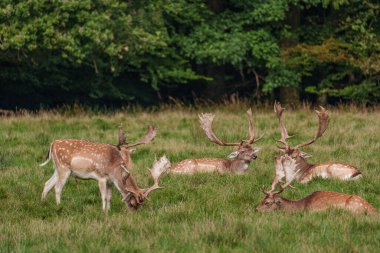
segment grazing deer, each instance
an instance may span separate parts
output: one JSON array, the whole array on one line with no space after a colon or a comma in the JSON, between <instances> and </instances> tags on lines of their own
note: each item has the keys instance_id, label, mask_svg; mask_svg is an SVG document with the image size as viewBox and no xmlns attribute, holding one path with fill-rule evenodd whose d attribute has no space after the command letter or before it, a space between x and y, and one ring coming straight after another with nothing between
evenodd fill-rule
<instances>
[{"instance_id":1,"label":"grazing deer","mask_svg":"<svg viewBox=\"0 0 380 253\"><path fill-rule=\"evenodd\" d=\"M255 133L254 129L251 108L247 112L249 124L248 133L248 140L243 140L236 143L225 143L218 138L213 131L212 127L214 116L213 114L207 113L199 115L200 126L204 131L211 142L221 146L235 146L239 148L227 157L231 159L217 158L209 158L191 159L183 160L170 170L173 173L191 174L197 172L208 172L231 173L242 174L247 172L250 161L255 160L260 149L252 147L252 144L260 139L260 138L255 139Z\"/></svg>"},{"instance_id":2,"label":"grazing deer","mask_svg":"<svg viewBox=\"0 0 380 253\"><path fill-rule=\"evenodd\" d=\"M306 162L305 158L312 156L300 150L301 147L307 146L313 143L323 135L328 125L329 116L328 111L321 107L321 111L315 111L319 119L319 125L315 137L311 140L293 147L290 146L286 141L289 137L287 130L284 123L283 116L284 109L279 102L275 102L274 106L274 110L279 120L281 132L281 139L277 141L285 146L281 147L277 147L286 154L279 156L278 154L275 158L275 178L272 183L272 192L276 186L284 177L286 180L284 187L288 186L294 179L302 183L308 183L313 177L331 178L335 178L343 180L354 180L362 177L361 172L353 166L347 164L332 162L317 164L310 164Z\"/></svg>"},{"instance_id":3,"label":"grazing deer","mask_svg":"<svg viewBox=\"0 0 380 253\"><path fill-rule=\"evenodd\" d=\"M282 188L280 191L276 192L271 191L263 193L266 195L264 199L256 209L258 211L267 212L279 210L290 211L322 211L332 207L342 208L347 210L353 213L364 213L375 214L376 210L373 206L363 199L355 195L352 195L329 191L318 191L311 194L302 199L294 201L283 198L279 194L286 188Z\"/></svg>"},{"instance_id":4,"label":"grazing deer","mask_svg":"<svg viewBox=\"0 0 380 253\"><path fill-rule=\"evenodd\" d=\"M139 188L129 171L121 150L125 142L120 142L118 146L87 141L71 139L65 139L61 140L56 140L51 143L47 160L39 166L45 166L52 158L55 171L52 177L46 183L42 195L42 200L44 200L51 189L55 186L55 193L57 205L61 203L61 191L67 180L70 175L76 178L97 180L101 194L102 200L102 207L104 211L110 210L110 205L112 190L112 182L121 194L124 201L130 210L137 210L152 191L159 188L158 181L160 177L170 166L169 160L164 156L154 163L150 173L155 183L150 188L144 189ZM126 148L148 143L156 136L156 129L150 126L143 140L135 144L126 146Z\"/></svg>"}]
</instances>

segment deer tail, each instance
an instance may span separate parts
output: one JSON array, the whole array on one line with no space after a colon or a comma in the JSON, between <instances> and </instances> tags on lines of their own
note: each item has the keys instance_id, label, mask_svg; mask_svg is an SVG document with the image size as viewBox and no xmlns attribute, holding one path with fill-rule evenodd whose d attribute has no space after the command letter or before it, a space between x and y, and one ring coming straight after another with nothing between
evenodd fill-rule
<instances>
[{"instance_id":1,"label":"deer tail","mask_svg":"<svg viewBox=\"0 0 380 253\"><path fill-rule=\"evenodd\" d=\"M38 165L41 167L45 166L51 159L52 155L52 145L50 145L50 148L47 154L45 162L44 162Z\"/></svg>"}]
</instances>

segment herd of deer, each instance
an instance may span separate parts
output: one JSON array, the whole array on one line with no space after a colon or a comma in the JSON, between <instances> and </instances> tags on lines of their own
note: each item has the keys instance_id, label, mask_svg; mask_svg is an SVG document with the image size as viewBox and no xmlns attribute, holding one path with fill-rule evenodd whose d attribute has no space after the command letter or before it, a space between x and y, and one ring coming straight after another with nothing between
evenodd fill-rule
<instances>
[{"instance_id":1,"label":"herd of deer","mask_svg":"<svg viewBox=\"0 0 380 253\"><path fill-rule=\"evenodd\" d=\"M247 112L249 125L248 130L248 139L233 143L226 143L220 140L213 131L213 123L214 115L208 113L199 115L200 126L210 141L221 146L234 146L238 148L226 158L211 158L189 159L182 161L172 168L170 162L165 155L154 162L150 171L154 184L148 188L140 188L136 182L130 171L131 165L131 154L136 146L150 143L156 135L155 127L150 127L142 140L134 144L127 144L123 128L119 128L119 141L117 145L105 144L73 139L56 140L51 143L47 159L41 166L45 165L52 159L54 167L54 175L46 182L42 195L43 200L54 186L57 205L60 203L62 189L70 175L76 178L97 180L102 198L102 207L104 211L109 211L112 191L112 182L121 194L124 202L130 210L137 210L152 191L161 188L158 184L159 178L166 172L182 174L190 174L200 172L212 172L244 174L248 169L249 163L257 158L258 149L251 145L259 140L255 134L251 108ZM288 187L294 187L290 184L295 180L305 184L315 177L332 178L343 180L355 180L362 177L361 172L353 166L347 164L332 162L317 164L310 164L304 159L311 156L299 149L310 145L323 135L328 125L329 117L328 111L321 107L321 111L316 111L319 121L317 132L312 140L292 147L286 142L289 137L283 118L284 109L279 102L275 102L274 110L279 121L281 133L281 139L277 141L282 146L276 146L283 154L275 156L275 176L269 191L263 191L265 198L256 209L257 211L292 210L301 210L318 211L333 207L343 208L355 213L376 213L375 208L366 201L357 196L327 191L317 191L298 201L292 201L279 196ZM276 186L281 182L280 189L276 192Z\"/></svg>"}]
</instances>

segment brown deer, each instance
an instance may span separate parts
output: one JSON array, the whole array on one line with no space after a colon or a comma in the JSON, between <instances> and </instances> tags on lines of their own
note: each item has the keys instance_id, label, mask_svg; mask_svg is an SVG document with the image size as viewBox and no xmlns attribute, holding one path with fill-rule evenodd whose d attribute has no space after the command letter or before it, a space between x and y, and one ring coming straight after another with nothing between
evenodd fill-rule
<instances>
[{"instance_id":1,"label":"brown deer","mask_svg":"<svg viewBox=\"0 0 380 253\"><path fill-rule=\"evenodd\" d=\"M311 156L299 149L312 144L323 135L328 125L329 116L328 112L325 108L321 107L320 111L315 110L319 120L319 125L315 137L311 140L293 147L290 146L286 141L289 137L287 130L284 123L283 116L284 109L279 102L275 102L274 106L274 110L279 120L281 132L281 139L277 141L285 146L278 147L285 155L277 155L275 158L275 178L272 183L272 192L276 186L284 177L286 180L284 187L288 186L294 179L302 183L308 183L313 177L331 178L335 178L343 180L354 180L362 177L361 172L356 167L346 164L334 162L330 162L318 164L310 164L304 159Z\"/></svg>"},{"instance_id":2,"label":"brown deer","mask_svg":"<svg viewBox=\"0 0 380 253\"><path fill-rule=\"evenodd\" d=\"M112 182L121 194L124 201L130 210L137 210L152 191L159 188L158 181L160 177L170 166L169 160L164 156L157 161L155 161L151 170L151 175L154 182L153 186L146 189L139 188L129 170L121 151L124 144L119 142L118 146L81 140L70 139L56 140L51 143L47 160L39 166L45 166L52 158L55 171L52 177L46 183L42 195L42 200L44 200L51 189L55 186L55 193L57 205L61 203L61 191L67 180L70 175L76 178L97 180L101 194L102 200L102 207L104 211L110 210L110 205L112 190ZM156 131L154 127L149 127L148 131L142 141L131 145L128 145L124 148L129 148L134 146L148 143L155 137Z\"/></svg>"},{"instance_id":3,"label":"brown deer","mask_svg":"<svg viewBox=\"0 0 380 253\"><path fill-rule=\"evenodd\" d=\"M256 138L254 129L251 108L247 112L249 124L248 133L248 140L241 140L240 142L232 143L225 143L218 138L213 131L212 127L214 116L213 114L207 113L199 115L200 126L204 131L211 142L221 146L235 146L239 148L228 156L229 159L221 158L204 158L183 160L170 170L173 173L191 174L197 172L210 172L229 173L244 174L248 169L249 163L257 158L257 153L259 152L259 148L252 147L252 144L259 140L261 138Z\"/></svg>"},{"instance_id":4,"label":"brown deer","mask_svg":"<svg viewBox=\"0 0 380 253\"><path fill-rule=\"evenodd\" d=\"M265 196L264 200L260 204L256 209L258 211L265 212L269 212L278 210L291 211L323 211L329 208L333 207L346 209L353 213L364 213L375 214L376 210L373 206L363 199L356 195L352 195L329 191L318 191L311 194L302 199L294 201L283 198L279 194L286 188L282 188L280 191L276 192L271 191L269 192L264 192Z\"/></svg>"}]
</instances>

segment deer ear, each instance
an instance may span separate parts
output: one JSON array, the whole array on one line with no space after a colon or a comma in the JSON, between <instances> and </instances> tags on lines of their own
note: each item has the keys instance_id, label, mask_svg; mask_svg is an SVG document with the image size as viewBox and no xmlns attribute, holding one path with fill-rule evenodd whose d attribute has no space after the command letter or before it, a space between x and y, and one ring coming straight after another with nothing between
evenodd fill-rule
<instances>
[{"instance_id":1,"label":"deer ear","mask_svg":"<svg viewBox=\"0 0 380 253\"><path fill-rule=\"evenodd\" d=\"M312 155L309 154L305 152L301 151L300 152L300 156L303 158L308 158L312 156Z\"/></svg>"},{"instance_id":2,"label":"deer ear","mask_svg":"<svg viewBox=\"0 0 380 253\"><path fill-rule=\"evenodd\" d=\"M276 199L275 201L276 205L281 205L282 203L280 199Z\"/></svg>"},{"instance_id":3,"label":"deer ear","mask_svg":"<svg viewBox=\"0 0 380 253\"><path fill-rule=\"evenodd\" d=\"M259 148L253 148L254 154L256 154L262 149Z\"/></svg>"},{"instance_id":4,"label":"deer ear","mask_svg":"<svg viewBox=\"0 0 380 253\"><path fill-rule=\"evenodd\" d=\"M239 151L235 151L233 152L226 157L228 158L235 158L239 155Z\"/></svg>"}]
</instances>

